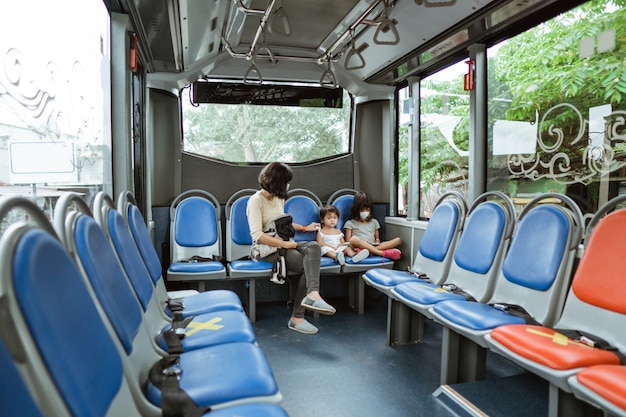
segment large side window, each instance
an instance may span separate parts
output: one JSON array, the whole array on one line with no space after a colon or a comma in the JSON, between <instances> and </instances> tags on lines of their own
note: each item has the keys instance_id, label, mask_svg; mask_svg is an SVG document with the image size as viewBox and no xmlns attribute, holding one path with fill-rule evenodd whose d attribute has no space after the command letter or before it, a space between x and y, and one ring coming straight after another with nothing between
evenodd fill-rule
<instances>
[{"instance_id":1,"label":"large side window","mask_svg":"<svg viewBox=\"0 0 626 417\"><path fill-rule=\"evenodd\" d=\"M399 171L398 180L398 206L400 215L411 215L410 205L415 203L410 201L409 183L415 183L418 174L420 179L419 190L419 212L414 213L421 218L429 218L435 205L443 193L452 190L466 192L468 184L469 136L469 92L464 89L464 75L467 71L468 65L462 61L421 80L419 87L419 121L413 120L414 107L418 101L409 97L410 86L398 90L399 111L398 120L399 143L398 150ZM416 151L411 151L418 143L411 145L413 135L411 128L418 129L419 158ZM410 152L415 152L415 158L419 159L419 167L412 166Z\"/></svg>"},{"instance_id":2,"label":"large side window","mask_svg":"<svg viewBox=\"0 0 626 417\"><path fill-rule=\"evenodd\" d=\"M462 61L423 79L420 83L420 195L420 217L429 218L432 211L440 196L447 191L454 190L466 193L468 182L469 128L469 91L465 91L463 79L468 67L466 62Z\"/></svg>"},{"instance_id":3,"label":"large side window","mask_svg":"<svg viewBox=\"0 0 626 417\"><path fill-rule=\"evenodd\" d=\"M564 193L572 197L585 213L592 213L602 203L624 191L626 167L625 127L626 71L624 64L626 45L619 40L626 38L626 9L618 7L611 0L595 0L587 3L530 30L488 49L489 75L489 148L488 165L490 182L488 188L506 191L520 207L539 193L552 192Z\"/></svg>"},{"instance_id":4,"label":"large side window","mask_svg":"<svg viewBox=\"0 0 626 417\"><path fill-rule=\"evenodd\" d=\"M49 213L61 190L69 189L90 195L102 189L111 190L110 89L109 16L102 0L34 0L26 2L3 2L0 6L0 125L0 194L17 193L30 196Z\"/></svg>"}]
</instances>

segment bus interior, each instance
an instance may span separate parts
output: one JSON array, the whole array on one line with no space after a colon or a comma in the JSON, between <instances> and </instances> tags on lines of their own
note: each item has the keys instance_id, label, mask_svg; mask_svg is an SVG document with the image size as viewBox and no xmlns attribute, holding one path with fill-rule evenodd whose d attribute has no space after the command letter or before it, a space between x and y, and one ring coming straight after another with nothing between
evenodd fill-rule
<instances>
[{"instance_id":1,"label":"bus interior","mask_svg":"<svg viewBox=\"0 0 626 417\"><path fill-rule=\"evenodd\" d=\"M0 415L61 416L353 417L388 416L626 416L624 310L621 278L624 244L620 238L626 183L626 63L626 0L61 0L0 3L0 271L0 361L7 359L7 379L0 382ZM363 190L371 199L382 240L400 237L400 259L371 256L368 261L322 264L320 293L338 309L332 317L306 312L320 334L304 336L286 325L294 302L295 284L275 285L270 271L236 271L237 262L252 262L245 207L245 200L259 189L259 173L270 162L284 162L294 172L285 206L304 229L293 238L316 240L306 224L319 222L319 209ZM191 335L220 332L232 311L190 313L188 322L175 317L207 294L225 296L245 319L238 330L252 340L196 348ZM87 364L65 378L32 325L54 340L57 325L29 317L64 317L54 309L57 300L66 300L73 331L58 343L74 343L61 362L71 369L71 355ZM172 406L146 361L174 357L182 367L159 368L164 380L172 376L192 398ZM71 235L82 227L108 242L105 249L81 254L81 237ZM476 329L482 311L464 311L460 300L507 318L490 328ZM112 273L127 277L112 287L90 268L107 255ZM449 301L419 302L408 278ZM81 276L80 288L64 291L43 283L48 275L63 282ZM161 331L178 328L177 354L169 355ZM204 208L176 217L187 198L201 200ZM84 356L75 333L84 331L93 338ZM468 279L490 281L465 293L460 287ZM133 288L133 292L109 304L102 297ZM136 286L137 274L152 277L150 288ZM99 321L92 329L78 319L83 313ZM213 243L193 241L209 228ZM128 321L108 310L123 309L127 299ZM32 237L32 253L17 250ZM73 305L71 290L88 298ZM182 228L189 238L184 244L175 236ZM55 292L57 298L45 303L44 291ZM195 316L205 325L190 331ZM262 386L272 392L245 394ZM49 271L29 266L49 262ZM42 291L29 290L39 278ZM90 390L69 390L84 383ZM339 217L343 225L350 206Z\"/></svg>"}]
</instances>

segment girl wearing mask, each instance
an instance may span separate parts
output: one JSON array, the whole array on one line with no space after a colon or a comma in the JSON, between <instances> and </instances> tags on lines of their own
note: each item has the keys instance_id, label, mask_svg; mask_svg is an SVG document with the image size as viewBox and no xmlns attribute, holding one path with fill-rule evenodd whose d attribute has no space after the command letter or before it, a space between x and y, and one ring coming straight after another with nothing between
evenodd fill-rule
<instances>
[{"instance_id":1,"label":"girl wearing mask","mask_svg":"<svg viewBox=\"0 0 626 417\"><path fill-rule=\"evenodd\" d=\"M355 194L350 213L350 219L344 224L345 234L345 239L356 252L367 249L370 254L380 256L394 260L400 259L402 253L397 248L403 241L398 237L389 240L381 242L379 233L380 225L378 221L374 218L372 213L373 205L371 198L364 192L361 191Z\"/></svg>"}]
</instances>

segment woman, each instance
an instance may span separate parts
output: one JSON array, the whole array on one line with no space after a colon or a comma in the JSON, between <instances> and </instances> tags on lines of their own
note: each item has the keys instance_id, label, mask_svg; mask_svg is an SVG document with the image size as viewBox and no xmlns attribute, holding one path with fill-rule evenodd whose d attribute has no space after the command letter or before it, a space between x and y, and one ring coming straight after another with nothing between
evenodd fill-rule
<instances>
[{"instance_id":1,"label":"woman","mask_svg":"<svg viewBox=\"0 0 626 417\"><path fill-rule=\"evenodd\" d=\"M254 242L276 247L287 249L285 257L288 271L294 274L301 274L296 291L294 309L288 324L289 329L306 334L315 334L319 329L304 318L305 309L329 315L334 314L336 310L322 299L319 293L321 252L319 244L315 241L303 242L296 242L292 239L285 241L279 237L270 235L264 232L267 223L276 216L284 213L284 205L289 184L292 178L292 172L289 166L280 162L272 162L262 169L258 178L259 184L261 189L249 198L247 209L247 214L251 235ZM319 229L319 223L314 222L306 226L293 223L294 230L314 231ZM279 257L278 253L273 253L257 260L273 262Z\"/></svg>"}]
</instances>

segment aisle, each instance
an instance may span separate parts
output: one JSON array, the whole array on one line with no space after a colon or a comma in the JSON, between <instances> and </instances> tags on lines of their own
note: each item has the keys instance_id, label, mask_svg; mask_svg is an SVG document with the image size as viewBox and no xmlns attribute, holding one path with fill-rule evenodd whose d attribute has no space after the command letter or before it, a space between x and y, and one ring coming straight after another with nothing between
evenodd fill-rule
<instances>
[{"instance_id":1,"label":"aisle","mask_svg":"<svg viewBox=\"0 0 626 417\"><path fill-rule=\"evenodd\" d=\"M303 335L286 328L291 311L284 302L259 304L257 321L254 325L258 341L271 364L284 398L282 405L292 417L407 417L412 416L447 417L466 414L457 408L454 412L431 394L439 387L439 378L441 347L441 326L429 321L425 323L424 344L391 348L386 346L386 298L368 298L364 315L358 315L349 309L345 298L327 300L338 309L334 316L306 317L321 330L318 335ZM535 417L547 414L547 385L540 379L498 356L488 352L486 381L452 385L456 390L492 417Z\"/></svg>"},{"instance_id":2,"label":"aisle","mask_svg":"<svg viewBox=\"0 0 626 417\"><path fill-rule=\"evenodd\" d=\"M292 417L315 417L320 416L339 417L428 416L451 416L450 412L430 395L438 387L439 373L438 359L433 365L433 358L438 358L440 354L440 328L434 325L426 326L426 342L419 346L407 346L399 348L390 348L385 345L386 299L380 298L367 305L366 313L360 316L349 310L345 299L329 300L339 310L334 316L306 317L321 330L318 335L303 335L286 328L290 312L284 303L259 305L257 321L254 325L259 344L269 359L284 398L283 405Z\"/></svg>"}]
</instances>

